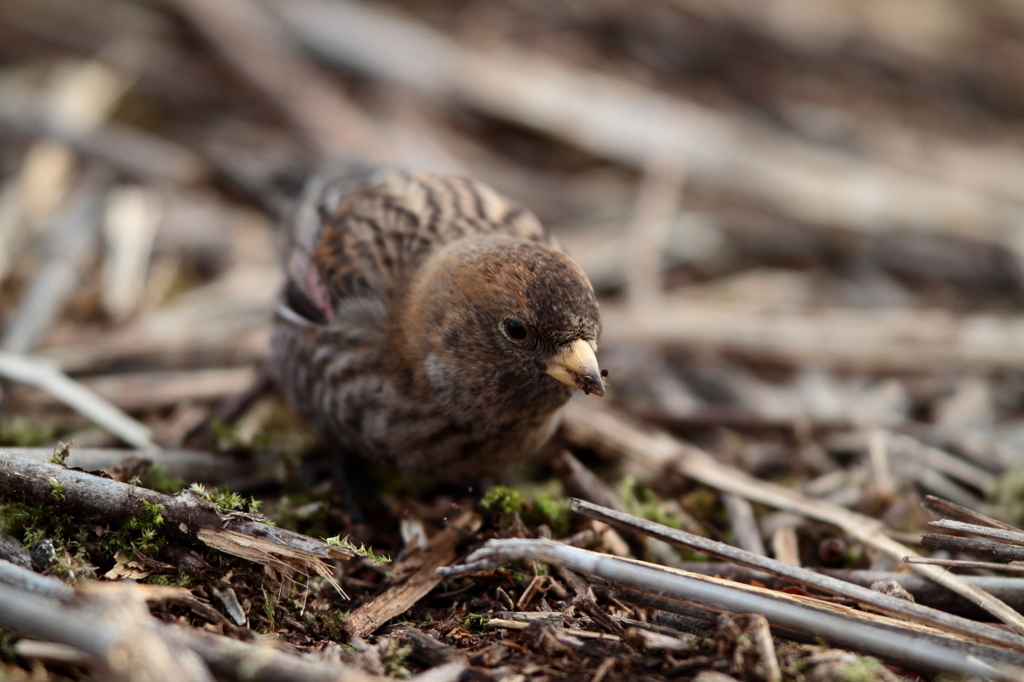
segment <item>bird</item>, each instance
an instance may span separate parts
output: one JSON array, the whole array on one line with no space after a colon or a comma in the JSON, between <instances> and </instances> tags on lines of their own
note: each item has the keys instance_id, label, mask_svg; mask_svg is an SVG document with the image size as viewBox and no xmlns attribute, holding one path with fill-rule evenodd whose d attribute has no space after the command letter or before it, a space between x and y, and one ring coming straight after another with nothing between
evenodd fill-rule
<instances>
[{"instance_id":1,"label":"bird","mask_svg":"<svg viewBox=\"0 0 1024 682\"><path fill-rule=\"evenodd\" d=\"M269 369L288 402L344 451L372 462L411 473L427 473L442 481L465 482L500 476L544 445L558 425L560 410L575 393L605 395L605 385L596 355L601 325L596 295L583 269L559 248L532 212L480 182L450 175L419 173L358 163L345 163L309 179L286 225L285 280L275 306Z\"/></svg>"}]
</instances>

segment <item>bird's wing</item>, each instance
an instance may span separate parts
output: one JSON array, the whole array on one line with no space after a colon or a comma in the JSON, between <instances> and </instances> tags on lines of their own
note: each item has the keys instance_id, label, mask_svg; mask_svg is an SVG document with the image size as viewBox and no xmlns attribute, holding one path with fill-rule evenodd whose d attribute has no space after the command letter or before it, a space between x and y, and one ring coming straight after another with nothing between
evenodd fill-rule
<instances>
[{"instance_id":1,"label":"bird's wing","mask_svg":"<svg viewBox=\"0 0 1024 682\"><path fill-rule=\"evenodd\" d=\"M316 252L324 230L330 223L337 206L344 197L365 187L380 169L355 161L340 162L309 179L286 225L285 269L287 280L277 307L278 317L297 325L326 324L336 321L335 305L323 274L316 261Z\"/></svg>"},{"instance_id":2,"label":"bird's wing","mask_svg":"<svg viewBox=\"0 0 1024 682\"><path fill-rule=\"evenodd\" d=\"M385 309L388 299L435 248L465 236L505 234L535 241L548 241L543 229L531 212L480 183L452 176L408 173L349 162L310 180L292 220L286 269L289 279L283 300L294 314L314 323L330 324L352 310Z\"/></svg>"}]
</instances>

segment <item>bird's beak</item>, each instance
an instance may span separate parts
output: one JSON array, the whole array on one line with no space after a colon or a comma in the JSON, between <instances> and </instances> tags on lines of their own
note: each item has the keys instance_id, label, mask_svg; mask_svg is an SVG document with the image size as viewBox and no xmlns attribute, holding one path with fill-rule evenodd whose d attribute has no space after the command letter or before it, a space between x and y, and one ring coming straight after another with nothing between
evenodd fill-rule
<instances>
[{"instance_id":1,"label":"bird's beak","mask_svg":"<svg viewBox=\"0 0 1024 682\"><path fill-rule=\"evenodd\" d=\"M593 346L584 339L576 339L563 351L557 354L546 367L546 373L562 383L581 389L585 394L595 393L599 396L605 396L605 386L603 382Z\"/></svg>"}]
</instances>

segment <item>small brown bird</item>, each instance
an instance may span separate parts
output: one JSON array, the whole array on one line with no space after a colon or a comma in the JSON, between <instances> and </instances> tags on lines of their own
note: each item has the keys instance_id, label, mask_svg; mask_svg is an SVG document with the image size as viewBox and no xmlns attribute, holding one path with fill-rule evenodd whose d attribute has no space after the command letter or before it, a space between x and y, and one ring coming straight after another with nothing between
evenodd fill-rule
<instances>
[{"instance_id":1,"label":"small brown bird","mask_svg":"<svg viewBox=\"0 0 1024 682\"><path fill-rule=\"evenodd\" d=\"M551 243L534 214L480 183L455 177L348 166L310 181L292 220L286 266L288 278L280 297L272 340L272 371L291 403L341 446L373 461L431 474L445 480L471 480L498 473L537 450L557 427L558 411L576 389L604 396L605 389L595 355L600 327L598 303L583 269Z\"/></svg>"}]
</instances>

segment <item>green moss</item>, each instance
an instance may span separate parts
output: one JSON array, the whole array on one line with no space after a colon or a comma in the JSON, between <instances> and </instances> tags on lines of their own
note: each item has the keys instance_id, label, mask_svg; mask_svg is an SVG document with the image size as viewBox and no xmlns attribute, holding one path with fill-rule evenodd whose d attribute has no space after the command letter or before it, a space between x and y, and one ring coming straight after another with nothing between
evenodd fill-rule
<instances>
[{"instance_id":1,"label":"green moss","mask_svg":"<svg viewBox=\"0 0 1024 682\"><path fill-rule=\"evenodd\" d=\"M570 507L570 500L564 497L556 498L550 493L542 490L533 501L537 512L550 526L555 537L560 537L566 535L569 529Z\"/></svg>"},{"instance_id":2,"label":"green moss","mask_svg":"<svg viewBox=\"0 0 1024 682\"><path fill-rule=\"evenodd\" d=\"M60 441L58 441L48 462L62 467L70 453L70 448L74 441L73 440L66 444Z\"/></svg>"},{"instance_id":3,"label":"green moss","mask_svg":"<svg viewBox=\"0 0 1024 682\"><path fill-rule=\"evenodd\" d=\"M225 424L221 419L213 419L210 423L210 428L217 438L218 446L222 449L238 449L247 447L250 444L241 437L241 424L231 425Z\"/></svg>"},{"instance_id":4,"label":"green moss","mask_svg":"<svg viewBox=\"0 0 1024 682\"><path fill-rule=\"evenodd\" d=\"M51 477L47 480L51 490L51 495L57 504L63 504L66 500L65 491L63 485L55 477Z\"/></svg>"},{"instance_id":5,"label":"green moss","mask_svg":"<svg viewBox=\"0 0 1024 682\"><path fill-rule=\"evenodd\" d=\"M231 491L225 486L218 489L210 490L198 483L193 483L189 488L190 492L206 499L214 504L220 512L240 511L253 514L259 513L262 505L261 501L254 498L247 500L240 495Z\"/></svg>"},{"instance_id":6,"label":"green moss","mask_svg":"<svg viewBox=\"0 0 1024 682\"><path fill-rule=\"evenodd\" d=\"M498 485L489 489L482 499L480 504L485 508L500 512L509 516L520 512L526 499L518 489L508 486Z\"/></svg>"},{"instance_id":7,"label":"green moss","mask_svg":"<svg viewBox=\"0 0 1024 682\"><path fill-rule=\"evenodd\" d=\"M0 530L17 538L27 547L45 538L53 543L55 552L55 572L59 572L58 565L77 573L90 566L91 557L97 557L96 561L111 560L118 551L134 554L135 550L148 554L157 553L167 542L159 531L163 521L163 506L143 500L141 513L128 519L115 529L106 528L93 532L98 526L56 511L64 500L64 487L55 479L50 479L50 487L54 504L24 504L12 503L0 505Z\"/></svg>"},{"instance_id":8,"label":"green moss","mask_svg":"<svg viewBox=\"0 0 1024 682\"><path fill-rule=\"evenodd\" d=\"M385 555L378 555L371 549L362 544L357 546L346 537L341 539L338 535L325 539L325 543L331 546L335 546L351 552L356 555L369 559L377 566L381 566L391 562L391 558Z\"/></svg>"},{"instance_id":9,"label":"green moss","mask_svg":"<svg viewBox=\"0 0 1024 682\"><path fill-rule=\"evenodd\" d=\"M320 624L327 632L330 638L336 641L348 639L348 634L344 628L344 622L351 613L348 611L341 611L331 608L313 612L313 616L316 622Z\"/></svg>"},{"instance_id":10,"label":"green moss","mask_svg":"<svg viewBox=\"0 0 1024 682\"><path fill-rule=\"evenodd\" d=\"M861 656L846 664L829 667L829 678L838 682L878 682L885 666L877 659L867 656Z\"/></svg>"},{"instance_id":11,"label":"green moss","mask_svg":"<svg viewBox=\"0 0 1024 682\"><path fill-rule=\"evenodd\" d=\"M496 573L506 574L514 584L527 583L532 580L536 573L532 575L526 573L507 566L497 569ZM534 561L534 567L541 565Z\"/></svg>"},{"instance_id":12,"label":"green moss","mask_svg":"<svg viewBox=\"0 0 1024 682\"><path fill-rule=\"evenodd\" d=\"M470 613L464 617L462 627L469 632L475 634L483 634L486 630L486 626L490 619L486 615Z\"/></svg>"},{"instance_id":13,"label":"green moss","mask_svg":"<svg viewBox=\"0 0 1024 682\"><path fill-rule=\"evenodd\" d=\"M316 444L315 432L308 428L308 424L282 401L278 400L274 402L267 417L263 422L261 429L252 437L252 446L271 449L283 455L287 458L298 458Z\"/></svg>"},{"instance_id":14,"label":"green moss","mask_svg":"<svg viewBox=\"0 0 1024 682\"><path fill-rule=\"evenodd\" d=\"M996 508L991 514L999 518L1004 519L1017 526L1024 524L1024 462L1007 471L998 479L997 484L990 495L991 501Z\"/></svg>"},{"instance_id":15,"label":"green moss","mask_svg":"<svg viewBox=\"0 0 1024 682\"><path fill-rule=\"evenodd\" d=\"M411 679L412 675L405 665L407 658L412 652L412 646L402 646L389 651L383 655L381 659L385 669L385 673L390 677L398 679Z\"/></svg>"},{"instance_id":16,"label":"green moss","mask_svg":"<svg viewBox=\"0 0 1024 682\"><path fill-rule=\"evenodd\" d=\"M155 526L162 524L164 520L163 513L166 509L163 504L150 502L142 498L141 502L146 514L148 518L147 520Z\"/></svg>"},{"instance_id":17,"label":"green moss","mask_svg":"<svg viewBox=\"0 0 1024 682\"><path fill-rule=\"evenodd\" d=\"M557 537L567 533L569 526L569 501L564 495L559 481L553 481L548 484L523 489L499 485L488 490L481 501L481 506L501 513L510 519L517 515L526 523L530 525L546 524L552 529L552 533Z\"/></svg>"},{"instance_id":18,"label":"green moss","mask_svg":"<svg viewBox=\"0 0 1024 682\"><path fill-rule=\"evenodd\" d=\"M179 569L176 575L156 574L148 576L141 581L147 584L180 587L192 587L195 581L194 577Z\"/></svg>"},{"instance_id":19,"label":"green moss","mask_svg":"<svg viewBox=\"0 0 1024 682\"><path fill-rule=\"evenodd\" d=\"M37 447L53 441L58 434L56 427L48 422L38 421L19 416L8 419L0 420L0 446L5 445L17 447Z\"/></svg>"},{"instance_id":20,"label":"green moss","mask_svg":"<svg viewBox=\"0 0 1024 682\"><path fill-rule=\"evenodd\" d=\"M160 532L160 527L164 520L163 513L165 509L164 505L141 499L141 503L143 508L142 512L128 519L122 523L118 533L112 534L107 544L109 549L131 553L136 549L147 554L157 553L165 546L167 541Z\"/></svg>"},{"instance_id":21,"label":"green moss","mask_svg":"<svg viewBox=\"0 0 1024 682\"><path fill-rule=\"evenodd\" d=\"M655 492L648 488L641 486L633 477L625 477L620 486L620 497L630 513L645 519L676 529L683 529L683 524L681 519L669 513L663 500L659 498Z\"/></svg>"},{"instance_id":22,"label":"green moss","mask_svg":"<svg viewBox=\"0 0 1024 682\"><path fill-rule=\"evenodd\" d=\"M679 502L683 511L690 515L690 519L707 519L713 517L721 508L721 498L718 492L706 486L699 486L679 498Z\"/></svg>"},{"instance_id":23,"label":"green moss","mask_svg":"<svg viewBox=\"0 0 1024 682\"><path fill-rule=\"evenodd\" d=\"M264 600L262 606L262 610L263 614L270 624L270 630L277 630L276 609L279 602L279 597L275 594L269 594L264 591Z\"/></svg>"},{"instance_id":24,"label":"green moss","mask_svg":"<svg viewBox=\"0 0 1024 682\"><path fill-rule=\"evenodd\" d=\"M168 476L165 466L154 464L149 467L148 474L149 479L147 487L155 491L165 494L172 495L180 491L186 487L186 481L179 477Z\"/></svg>"},{"instance_id":25,"label":"green moss","mask_svg":"<svg viewBox=\"0 0 1024 682\"><path fill-rule=\"evenodd\" d=\"M6 630L0 629L0 662L13 663L17 658L14 647L21 635L10 632ZM3 679L2 671L0 671L0 679Z\"/></svg>"},{"instance_id":26,"label":"green moss","mask_svg":"<svg viewBox=\"0 0 1024 682\"><path fill-rule=\"evenodd\" d=\"M51 539L58 556L67 550L69 545L76 550L79 538L87 536L87 530L70 515L55 513L52 506L43 504L25 504L12 503L0 505L0 529L18 539L27 547L43 539ZM63 489L58 486L62 494Z\"/></svg>"}]
</instances>

